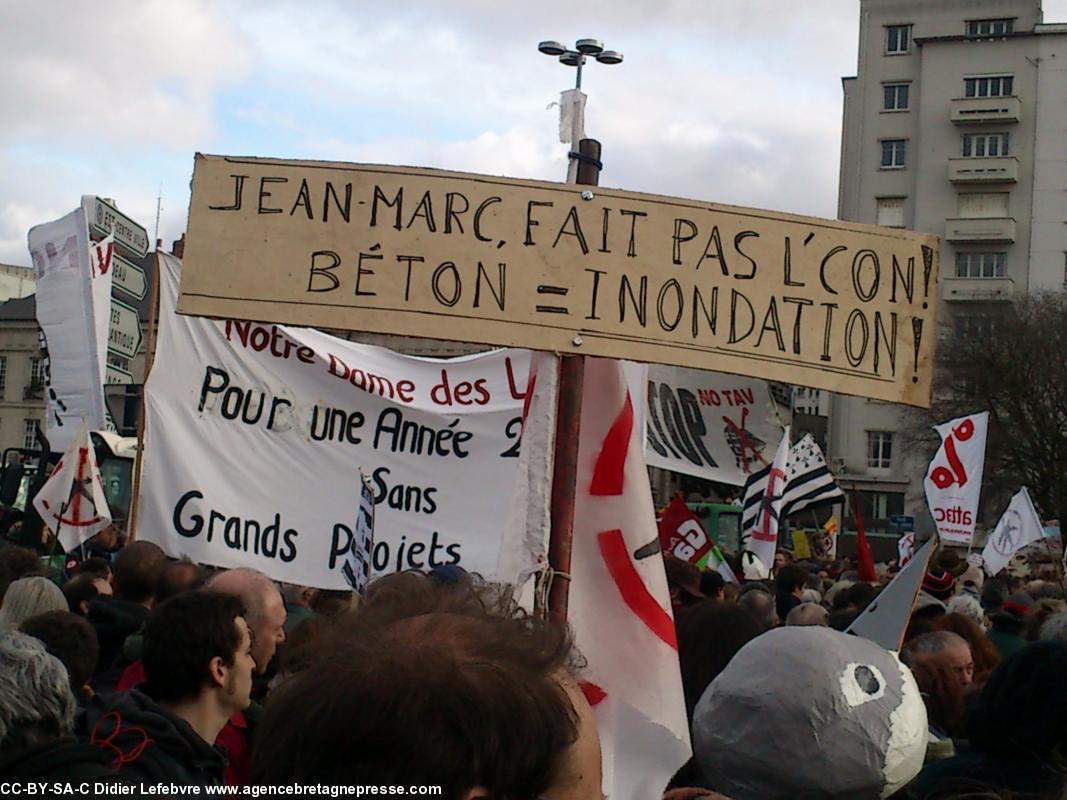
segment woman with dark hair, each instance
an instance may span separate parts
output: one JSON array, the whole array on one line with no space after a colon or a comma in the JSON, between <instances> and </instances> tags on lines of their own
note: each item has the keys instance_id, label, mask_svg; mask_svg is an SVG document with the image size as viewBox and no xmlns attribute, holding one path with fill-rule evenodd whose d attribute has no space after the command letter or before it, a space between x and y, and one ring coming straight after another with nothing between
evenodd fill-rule
<instances>
[{"instance_id":1,"label":"woman with dark hair","mask_svg":"<svg viewBox=\"0 0 1067 800\"><path fill-rule=\"evenodd\" d=\"M943 795L944 790L965 781L979 782L994 789L1056 797L1064 789L1067 761L1067 696L1060 688L1063 674L1067 674L1067 642L1037 642L1029 645L1003 661L994 671L980 695L967 723L972 750L925 767L915 785L915 796L921 800Z\"/></svg>"},{"instance_id":2,"label":"woman with dark hair","mask_svg":"<svg viewBox=\"0 0 1067 800\"><path fill-rule=\"evenodd\" d=\"M764 628L748 611L738 604L707 599L683 611L676 617L676 625L679 657L688 721L692 721L694 708L705 690L743 646L763 632ZM676 773L670 787L703 787L707 783L693 758Z\"/></svg>"},{"instance_id":3,"label":"woman with dark hair","mask_svg":"<svg viewBox=\"0 0 1067 800\"><path fill-rule=\"evenodd\" d=\"M957 613L948 613L938 619L934 624L935 630L947 631L955 633L967 641L970 646L974 662L974 682L981 685L988 679L995 668L1001 662L1001 657L995 646L973 620L965 615Z\"/></svg>"}]
</instances>

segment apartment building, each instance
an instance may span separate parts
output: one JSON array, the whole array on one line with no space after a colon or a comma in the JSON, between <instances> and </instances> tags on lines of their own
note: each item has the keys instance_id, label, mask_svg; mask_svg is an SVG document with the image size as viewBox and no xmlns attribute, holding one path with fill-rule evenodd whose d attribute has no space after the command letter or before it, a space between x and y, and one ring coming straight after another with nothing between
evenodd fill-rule
<instances>
[{"instance_id":1,"label":"apartment building","mask_svg":"<svg viewBox=\"0 0 1067 800\"><path fill-rule=\"evenodd\" d=\"M935 233L942 237L939 321L975 336L987 335L981 319L993 307L1019 293L1064 288L1067 273L1067 24L1042 24L1041 0L861 0L858 73L843 79L844 103L838 214L841 219ZM927 517L921 484L929 453L905 452L899 437L909 411L898 405L834 395L830 402L829 459L846 483L861 490L861 507L875 529L886 528L889 514L915 514L920 527Z\"/></svg>"}]
</instances>

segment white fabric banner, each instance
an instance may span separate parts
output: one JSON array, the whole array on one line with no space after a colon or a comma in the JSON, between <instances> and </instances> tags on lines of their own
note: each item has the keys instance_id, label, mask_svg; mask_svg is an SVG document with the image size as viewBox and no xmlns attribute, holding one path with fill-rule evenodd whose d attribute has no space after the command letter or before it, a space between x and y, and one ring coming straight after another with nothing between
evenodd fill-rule
<instances>
[{"instance_id":1,"label":"white fabric banner","mask_svg":"<svg viewBox=\"0 0 1067 800\"><path fill-rule=\"evenodd\" d=\"M506 350L451 360L417 358L343 340L313 330L175 315L181 261L160 253L160 328L156 358L146 389L146 429L138 534L173 555L224 567L251 566L278 580L323 588L349 588L340 569L350 546L359 495L356 488L360 469L370 478L376 501L372 563L375 573L452 564L493 576L518 457L522 407L529 367L528 350Z\"/></svg>"},{"instance_id":2,"label":"white fabric banner","mask_svg":"<svg viewBox=\"0 0 1067 800\"><path fill-rule=\"evenodd\" d=\"M87 426L83 423L51 475L34 498L33 505L46 525L55 533L64 549L69 552L111 524L112 520Z\"/></svg>"},{"instance_id":3,"label":"white fabric banner","mask_svg":"<svg viewBox=\"0 0 1067 800\"><path fill-rule=\"evenodd\" d=\"M1015 552L1026 546L1043 538L1043 525L1034 507L1027 488L1023 486L1013 497L1008 507L989 536L982 555L986 570L989 575L995 575L1007 566Z\"/></svg>"},{"instance_id":4,"label":"white fabric banner","mask_svg":"<svg viewBox=\"0 0 1067 800\"><path fill-rule=\"evenodd\" d=\"M99 364L100 352L106 352L106 339L102 348L97 345L97 314L95 309L89 235L84 210L79 208L60 219L31 228L28 235L28 247L34 268L36 284L36 315L42 336L43 378L47 386L47 415L45 428L52 451L64 451L69 448L84 419L91 431L105 428L106 416L102 380L104 365ZM110 271L102 278L107 280L110 294Z\"/></svg>"},{"instance_id":5,"label":"white fabric banner","mask_svg":"<svg viewBox=\"0 0 1067 800\"><path fill-rule=\"evenodd\" d=\"M924 482L926 498L940 538L946 542L969 545L974 537L984 466L988 420L988 411L959 418L934 427L943 442L930 463Z\"/></svg>"},{"instance_id":6,"label":"white fabric banner","mask_svg":"<svg viewBox=\"0 0 1067 800\"><path fill-rule=\"evenodd\" d=\"M780 441L782 429L766 382L733 375L652 364L648 369L646 412L647 435L646 460L649 465L741 487L750 474L767 465L773 456L775 444Z\"/></svg>"},{"instance_id":7,"label":"white fabric banner","mask_svg":"<svg viewBox=\"0 0 1067 800\"><path fill-rule=\"evenodd\" d=\"M586 691L597 716L604 758L604 794L618 800L642 800L660 796L668 780L691 754L672 613L662 559L648 544L659 542L647 471L641 448L641 437L620 362L606 359L586 358L578 456L568 617L579 649L588 662Z\"/></svg>"},{"instance_id":8,"label":"white fabric banner","mask_svg":"<svg viewBox=\"0 0 1067 800\"><path fill-rule=\"evenodd\" d=\"M107 357L111 320L111 299L113 276L111 268L114 249L114 234L110 234L105 239L90 245L90 277L93 319L95 323L95 352L99 370L99 381L102 387L106 382Z\"/></svg>"},{"instance_id":9,"label":"white fabric banner","mask_svg":"<svg viewBox=\"0 0 1067 800\"><path fill-rule=\"evenodd\" d=\"M756 557L766 570L770 570L776 552L782 518L782 511L789 474L790 438L790 428L786 427L767 473L761 480L755 481L746 486L743 503L745 509L754 511L754 515L742 514L750 520L747 525L743 523L744 550Z\"/></svg>"}]
</instances>

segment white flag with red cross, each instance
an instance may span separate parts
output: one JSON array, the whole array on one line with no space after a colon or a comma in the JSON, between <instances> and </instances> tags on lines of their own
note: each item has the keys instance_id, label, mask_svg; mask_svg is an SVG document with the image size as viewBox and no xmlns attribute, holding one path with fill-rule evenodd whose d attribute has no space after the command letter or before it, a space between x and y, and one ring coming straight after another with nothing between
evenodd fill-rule
<instances>
[{"instance_id":1,"label":"white flag with red cross","mask_svg":"<svg viewBox=\"0 0 1067 800\"><path fill-rule=\"evenodd\" d=\"M56 534L65 550L71 551L111 524L112 520L94 451L90 441L87 425L83 422L80 430L48 479L34 498L32 503L46 525Z\"/></svg>"},{"instance_id":2,"label":"white flag with red cross","mask_svg":"<svg viewBox=\"0 0 1067 800\"><path fill-rule=\"evenodd\" d=\"M619 361L586 357L580 430L568 618L574 631L577 645L588 664L585 689L597 716L604 759L604 792L615 800L658 798L672 775L690 758L691 749L680 675L676 637L664 568L658 545L658 533L639 427L634 422L634 406Z\"/></svg>"}]
</instances>

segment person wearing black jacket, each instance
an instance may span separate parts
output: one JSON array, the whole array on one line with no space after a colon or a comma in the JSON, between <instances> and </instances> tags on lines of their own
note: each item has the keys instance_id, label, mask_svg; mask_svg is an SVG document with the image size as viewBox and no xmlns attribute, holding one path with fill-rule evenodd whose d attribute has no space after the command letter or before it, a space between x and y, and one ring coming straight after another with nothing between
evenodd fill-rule
<instances>
[{"instance_id":1,"label":"person wearing black jacket","mask_svg":"<svg viewBox=\"0 0 1067 800\"><path fill-rule=\"evenodd\" d=\"M212 745L230 717L249 706L254 664L251 637L240 600L232 596L196 591L179 595L154 608L144 626L143 660L146 678L143 690L94 698L86 710L83 733L89 742L108 754L123 780L148 784L168 783L180 786L220 786L227 761L224 753Z\"/></svg>"}]
</instances>

